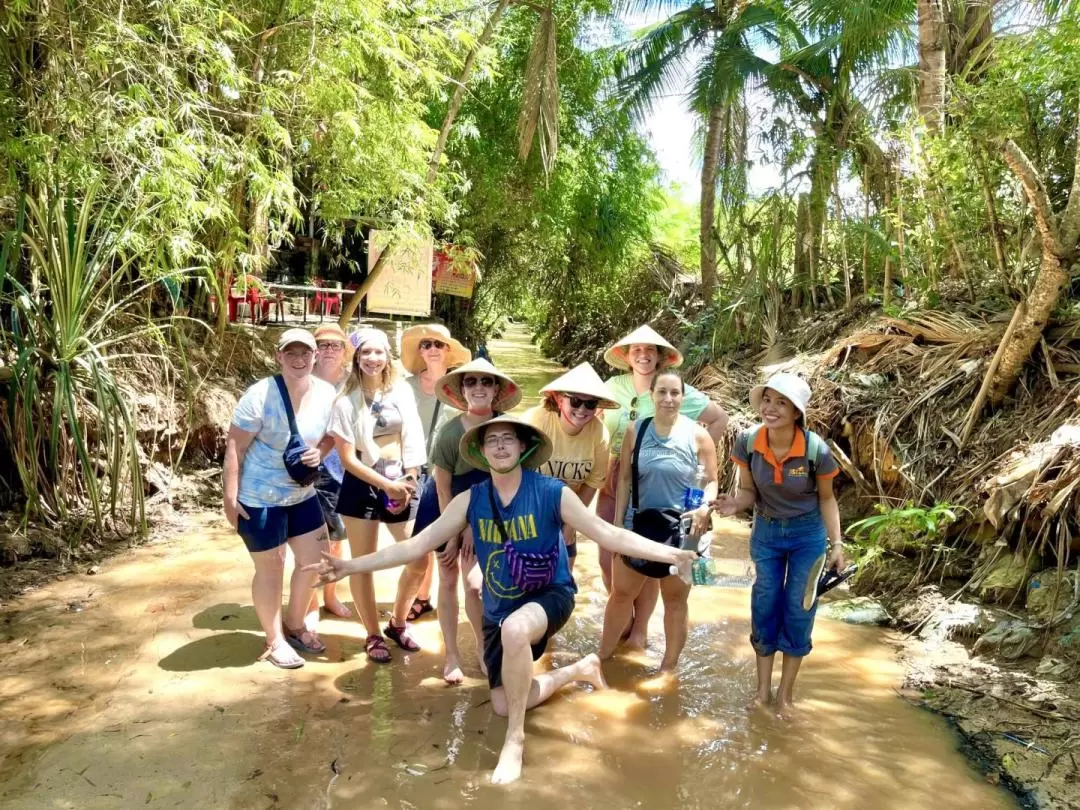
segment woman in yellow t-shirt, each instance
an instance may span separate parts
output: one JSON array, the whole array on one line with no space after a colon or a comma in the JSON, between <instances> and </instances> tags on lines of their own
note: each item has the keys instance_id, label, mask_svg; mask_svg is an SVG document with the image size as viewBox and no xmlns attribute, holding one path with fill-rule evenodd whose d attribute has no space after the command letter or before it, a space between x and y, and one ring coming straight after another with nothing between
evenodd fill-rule
<instances>
[{"instance_id":1,"label":"woman in yellow t-shirt","mask_svg":"<svg viewBox=\"0 0 1080 810\"><path fill-rule=\"evenodd\" d=\"M538 468L538 472L562 480L589 508L597 491L603 486L607 472L610 440L605 423L596 415L599 410L619 407L612 393L588 363L582 363L540 390L545 401L523 414L523 420L544 432L554 442L551 458ZM576 555L576 531L564 525L564 538L572 570Z\"/></svg>"}]
</instances>

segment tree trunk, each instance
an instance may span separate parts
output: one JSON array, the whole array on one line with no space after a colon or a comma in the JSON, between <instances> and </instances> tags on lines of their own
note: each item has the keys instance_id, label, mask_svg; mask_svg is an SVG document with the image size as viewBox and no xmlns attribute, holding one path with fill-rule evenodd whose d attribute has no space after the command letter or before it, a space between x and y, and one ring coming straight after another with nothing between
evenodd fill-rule
<instances>
[{"instance_id":1,"label":"tree trunk","mask_svg":"<svg viewBox=\"0 0 1080 810\"><path fill-rule=\"evenodd\" d=\"M797 205L794 252L794 271L793 288L797 297L804 286L807 291L806 301L812 305L815 297L813 291L813 281L810 274L810 263L809 259L811 238L809 218L809 204L808 195L800 193ZM801 302L794 301L793 306L798 307Z\"/></svg>"},{"instance_id":2,"label":"tree trunk","mask_svg":"<svg viewBox=\"0 0 1080 810\"><path fill-rule=\"evenodd\" d=\"M853 302L851 280L846 243L846 235L844 231L844 213L839 184L839 172L834 177L834 186L833 190L835 199L837 231L842 275L844 284L845 298L845 309L851 309Z\"/></svg>"},{"instance_id":3,"label":"tree trunk","mask_svg":"<svg viewBox=\"0 0 1080 810\"><path fill-rule=\"evenodd\" d=\"M718 104L710 109L708 118L700 188L700 256L702 287L702 298L706 305L712 302L717 285L717 266L716 241L714 237L715 220L716 176L720 158L721 146L724 139L725 108Z\"/></svg>"},{"instance_id":4,"label":"tree trunk","mask_svg":"<svg viewBox=\"0 0 1080 810\"><path fill-rule=\"evenodd\" d=\"M433 184L437 177L440 164L450 132L462 105L467 84L473 70L478 54L490 41L497 25L510 3L510 0L501 0L488 19L474 47L468 54L456 81L453 94L442 124L438 138L430 159L426 179L427 185ZM365 280L349 298L342 308L339 324L345 329L361 302L373 285L384 267L388 256L396 247L396 241L392 240L386 247Z\"/></svg>"},{"instance_id":5,"label":"tree trunk","mask_svg":"<svg viewBox=\"0 0 1080 810\"><path fill-rule=\"evenodd\" d=\"M1013 387L1032 352L1035 348L1069 278L1069 273L1076 256L1077 242L1080 237L1080 169L1076 169L1069 200L1059 228L1043 183L1034 166L1024 152L1010 139L1003 146L1004 159L1021 183L1031 205L1042 242L1040 267L1032 287L1025 300L1026 310L1017 321L1012 340L1005 350L990 387L989 400L998 405ZM1080 137L1076 148L1080 155Z\"/></svg>"},{"instance_id":6,"label":"tree trunk","mask_svg":"<svg viewBox=\"0 0 1080 810\"><path fill-rule=\"evenodd\" d=\"M941 133L944 117L946 64L946 31L943 4L946 0L918 0L919 68L918 110L930 134Z\"/></svg>"}]
</instances>

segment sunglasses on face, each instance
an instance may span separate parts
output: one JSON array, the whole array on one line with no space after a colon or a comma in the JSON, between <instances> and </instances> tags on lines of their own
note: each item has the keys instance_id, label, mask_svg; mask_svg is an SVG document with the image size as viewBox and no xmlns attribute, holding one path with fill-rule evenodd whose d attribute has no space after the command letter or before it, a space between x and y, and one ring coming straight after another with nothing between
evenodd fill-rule
<instances>
[{"instance_id":1,"label":"sunglasses on face","mask_svg":"<svg viewBox=\"0 0 1080 810\"><path fill-rule=\"evenodd\" d=\"M576 409L583 408L590 411L594 411L598 407L599 401L598 399L585 399L572 395L568 395L569 404L572 409Z\"/></svg>"},{"instance_id":2,"label":"sunglasses on face","mask_svg":"<svg viewBox=\"0 0 1080 810\"><path fill-rule=\"evenodd\" d=\"M373 402L370 407L371 412L376 415L376 426L381 428L386 426L387 423L385 418L382 414L383 408L383 404L380 402Z\"/></svg>"},{"instance_id":3,"label":"sunglasses on face","mask_svg":"<svg viewBox=\"0 0 1080 810\"><path fill-rule=\"evenodd\" d=\"M439 350L447 348L447 344L441 341L433 339L425 339L420 341L419 346L420 350L424 351L432 349L439 349Z\"/></svg>"},{"instance_id":4,"label":"sunglasses on face","mask_svg":"<svg viewBox=\"0 0 1080 810\"><path fill-rule=\"evenodd\" d=\"M462 381L462 386L466 388L480 386L490 388L494 387L496 383L495 379L491 377L485 376L483 377L465 377Z\"/></svg>"},{"instance_id":5,"label":"sunglasses on face","mask_svg":"<svg viewBox=\"0 0 1080 810\"><path fill-rule=\"evenodd\" d=\"M344 350L344 344L334 341L318 341L317 346L320 351L324 351L332 353L336 353Z\"/></svg>"}]
</instances>

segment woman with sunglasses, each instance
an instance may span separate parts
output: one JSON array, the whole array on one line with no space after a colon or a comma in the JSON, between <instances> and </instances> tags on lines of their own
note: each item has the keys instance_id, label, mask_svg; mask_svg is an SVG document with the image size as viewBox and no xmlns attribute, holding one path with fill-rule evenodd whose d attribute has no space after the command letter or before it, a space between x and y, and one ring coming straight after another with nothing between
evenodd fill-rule
<instances>
[{"instance_id":1,"label":"woman with sunglasses","mask_svg":"<svg viewBox=\"0 0 1080 810\"><path fill-rule=\"evenodd\" d=\"M627 372L606 381L621 408L607 411L605 419L611 438L611 455L605 485L598 496L597 513L608 522L615 522L615 488L619 475L619 461L624 435L629 425L635 421L654 415L655 410L650 390L658 371L680 367L684 359L679 351L650 327L645 324L624 337L605 352L604 358L609 365ZM714 442L719 442L727 430L728 414L699 390L686 384L680 410L683 415L703 425ZM634 606L634 620L628 636L628 645L643 649L647 642L647 626L659 596L659 588L656 583L646 582ZM600 549L600 563L605 586L611 591L612 558L610 554Z\"/></svg>"},{"instance_id":2,"label":"woman with sunglasses","mask_svg":"<svg viewBox=\"0 0 1080 810\"><path fill-rule=\"evenodd\" d=\"M436 395L444 405L463 411L439 429L430 460L431 477L421 498L414 534L434 523L455 497L488 478L488 473L471 465L460 453L460 441L467 431L513 408L520 402L521 392L516 383L485 360L474 360L439 378L435 386ZM483 650L483 609L480 594L482 579L472 552L471 536L467 530L463 536L437 550L439 565L438 615L445 646L444 679L448 684L458 684L464 680L457 634L459 605L457 588L461 570L465 571L465 610L475 636L478 650Z\"/></svg>"},{"instance_id":3,"label":"woman with sunglasses","mask_svg":"<svg viewBox=\"0 0 1080 810\"><path fill-rule=\"evenodd\" d=\"M595 493L603 484L607 473L609 453L609 434L603 422L597 415L598 410L618 408L618 404L591 365L586 362L579 365L541 389L543 403L525 412L522 419L551 438L553 445L551 457L538 468L538 472L561 480L576 494L586 507L591 506ZM564 540L571 570L577 555L576 532L567 525L564 529Z\"/></svg>"},{"instance_id":4,"label":"woman with sunglasses","mask_svg":"<svg viewBox=\"0 0 1080 810\"><path fill-rule=\"evenodd\" d=\"M412 391L405 382L396 379L386 334L373 328L362 328L351 336L354 353L351 372L344 391L335 402L329 428L345 470L338 501L338 512L343 518L353 558L375 552L380 524L384 524L396 541L408 539L416 505L416 479L425 460L423 432ZM355 606L367 633L365 648L368 658L375 663L388 663L392 657L379 627L373 582L369 573L350 577L350 588ZM422 563L414 563L402 571L393 613L384 633L403 649L412 653L421 649L409 633L405 618L424 571Z\"/></svg>"},{"instance_id":5,"label":"woman with sunglasses","mask_svg":"<svg viewBox=\"0 0 1080 810\"><path fill-rule=\"evenodd\" d=\"M449 330L441 324L423 324L406 329L402 334L401 353L402 364L411 375L405 379L413 391L424 432L426 455L430 461L434 441L441 426L460 413L457 409L444 406L435 395L435 385L449 370L468 362L471 358L468 350L458 341L451 336ZM427 569L408 614L407 621L412 622L434 610L430 598L434 567L434 553L428 556ZM430 471L425 465L419 484L422 492Z\"/></svg>"},{"instance_id":6,"label":"woman with sunglasses","mask_svg":"<svg viewBox=\"0 0 1080 810\"><path fill-rule=\"evenodd\" d=\"M313 375L333 386L337 395L343 391L349 376L349 363L351 359L347 350L348 337L338 324L327 323L318 327L314 333L317 348ZM337 512L337 502L344 473L344 469L336 449L332 449L323 462L314 486L324 517L329 534L330 554L335 557L341 557L341 543L345 538L345 528L341 517ZM336 583L323 587L323 604L328 612L342 619L352 618L351 610L338 598ZM318 614L318 594L313 592L309 612Z\"/></svg>"},{"instance_id":7,"label":"woman with sunglasses","mask_svg":"<svg viewBox=\"0 0 1080 810\"><path fill-rule=\"evenodd\" d=\"M640 419L627 429L621 452L617 490L616 516L623 527L669 546L680 546L684 493L694 482L699 465L705 470L705 501L691 516L690 534L702 535L710 528L710 504L717 490L717 444L703 427L681 413L686 387L679 373L668 369L654 375L650 394L654 415ZM612 569L612 585L606 610L599 654L602 661L612 657L636 606L635 600L646 586L651 584L663 596L665 647L661 671L674 672L688 635L687 600L691 586L665 566L647 560L622 556Z\"/></svg>"}]
</instances>

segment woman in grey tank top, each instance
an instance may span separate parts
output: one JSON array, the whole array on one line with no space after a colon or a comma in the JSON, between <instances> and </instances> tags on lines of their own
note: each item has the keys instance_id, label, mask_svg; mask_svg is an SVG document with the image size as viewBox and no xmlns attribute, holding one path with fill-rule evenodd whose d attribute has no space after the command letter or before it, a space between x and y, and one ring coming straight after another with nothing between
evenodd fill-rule
<instances>
[{"instance_id":1,"label":"woman in grey tank top","mask_svg":"<svg viewBox=\"0 0 1080 810\"><path fill-rule=\"evenodd\" d=\"M693 512L692 534L701 534L709 530L709 504L717 491L717 460L716 445L705 428L680 413L685 388L681 375L665 370L654 378L651 391L656 416L629 426L622 446L616 495L616 518L632 529L634 524L633 490L637 492L637 510L672 510L682 514L686 489L693 485L698 465L705 469L705 497L702 506ZM612 656L632 618L635 599L652 581L649 574L640 572L624 558L612 566L612 587L606 610L599 657L606 659ZM658 581L664 605L665 652L661 667L665 671L674 671L688 634L687 600L690 586L676 575L664 575ZM633 481L633 454L639 442L637 481Z\"/></svg>"}]
</instances>

